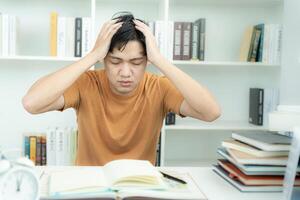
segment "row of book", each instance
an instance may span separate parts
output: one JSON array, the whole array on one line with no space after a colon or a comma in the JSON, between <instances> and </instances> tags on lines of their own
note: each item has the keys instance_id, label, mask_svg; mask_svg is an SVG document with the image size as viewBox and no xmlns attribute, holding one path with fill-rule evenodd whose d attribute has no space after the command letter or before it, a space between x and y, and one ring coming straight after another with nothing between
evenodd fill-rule
<instances>
[{"instance_id":1,"label":"row of book","mask_svg":"<svg viewBox=\"0 0 300 200\"><path fill-rule=\"evenodd\" d=\"M49 166L62 165L74 165L77 148L77 130L73 128L64 128L66 129L58 128L50 128L44 133L28 133L24 134L24 155L32 160L37 166L41 166L45 165Z\"/></svg>"},{"instance_id":2,"label":"row of book","mask_svg":"<svg viewBox=\"0 0 300 200\"><path fill-rule=\"evenodd\" d=\"M282 29L282 25L278 24L258 24L254 26L250 26L246 29L241 45L240 56L240 60L242 61L255 62L259 62L271 64L280 64L281 56L281 51Z\"/></svg>"},{"instance_id":3,"label":"row of book","mask_svg":"<svg viewBox=\"0 0 300 200\"><path fill-rule=\"evenodd\" d=\"M277 88L250 88L249 91L249 123L262 126L263 125L268 125L269 115L269 113L275 111L279 103L279 89Z\"/></svg>"},{"instance_id":4,"label":"row of book","mask_svg":"<svg viewBox=\"0 0 300 200\"><path fill-rule=\"evenodd\" d=\"M214 165L213 170L224 179L242 192L278 192L283 190L284 174L285 174L289 151L291 144L291 138L287 136L278 134L276 132L260 131L258 132L254 132L232 133L231 138L222 142L222 147L218 149L218 154L223 158L218 160L218 164ZM295 185L300 187L300 175L299 177L300 167L298 166Z\"/></svg>"},{"instance_id":5,"label":"row of book","mask_svg":"<svg viewBox=\"0 0 300 200\"><path fill-rule=\"evenodd\" d=\"M16 42L17 38L16 35L17 21L17 17L15 16L2 13L0 13L0 55L5 56L12 56L16 55Z\"/></svg>"},{"instance_id":6,"label":"row of book","mask_svg":"<svg viewBox=\"0 0 300 200\"><path fill-rule=\"evenodd\" d=\"M169 22L162 21L148 22L149 26L156 39L156 41L160 50L168 59L173 60L199 60L203 61L205 58L205 30L206 18L201 18L193 22L187 22L167 21Z\"/></svg>"},{"instance_id":7,"label":"row of book","mask_svg":"<svg viewBox=\"0 0 300 200\"><path fill-rule=\"evenodd\" d=\"M81 57L87 54L91 49L92 41L92 22L90 17L71 17L59 16L57 12L52 12L50 18L50 56L69 57Z\"/></svg>"}]
</instances>

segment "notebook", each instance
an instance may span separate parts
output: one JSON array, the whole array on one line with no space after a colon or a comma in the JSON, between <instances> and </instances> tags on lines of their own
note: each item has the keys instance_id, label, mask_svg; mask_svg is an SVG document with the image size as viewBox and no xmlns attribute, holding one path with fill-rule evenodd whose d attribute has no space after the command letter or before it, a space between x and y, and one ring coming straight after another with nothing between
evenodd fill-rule
<instances>
[{"instance_id":1,"label":"notebook","mask_svg":"<svg viewBox=\"0 0 300 200\"><path fill-rule=\"evenodd\" d=\"M101 167L73 167L66 170L55 171L50 174L48 186L48 193L41 199L88 199L86 198L109 199L144 198L159 199L207 199L190 176L187 174L179 174L174 176L184 181L188 184L181 183L172 179L166 178L149 161L139 160L132 160L124 159L112 161Z\"/></svg>"},{"instance_id":2,"label":"notebook","mask_svg":"<svg viewBox=\"0 0 300 200\"><path fill-rule=\"evenodd\" d=\"M252 131L250 132L236 133L232 133L232 138L265 151L289 151L291 140L289 137L281 135L277 133L264 131L258 131L254 132Z\"/></svg>"}]
</instances>

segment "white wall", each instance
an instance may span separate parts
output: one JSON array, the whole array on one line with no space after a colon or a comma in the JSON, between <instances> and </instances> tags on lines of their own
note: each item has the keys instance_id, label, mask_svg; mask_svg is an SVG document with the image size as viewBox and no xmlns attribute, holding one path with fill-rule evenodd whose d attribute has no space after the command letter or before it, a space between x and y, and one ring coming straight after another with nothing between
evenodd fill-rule
<instances>
[{"instance_id":1,"label":"white wall","mask_svg":"<svg viewBox=\"0 0 300 200\"><path fill-rule=\"evenodd\" d=\"M21 62L11 61L4 63L2 60L0 68L0 145L0 149L14 148L18 148L22 147L22 136L24 132L44 132L49 126L53 127L58 126L63 128L67 126L76 126L76 119L75 112L71 109L61 113L57 111L40 115L31 115L24 110L21 101L23 96L29 88L38 78L56 70L64 64L53 62L47 65L37 62Z\"/></svg>"},{"instance_id":2,"label":"white wall","mask_svg":"<svg viewBox=\"0 0 300 200\"><path fill-rule=\"evenodd\" d=\"M283 43L282 65L280 81L280 87L281 85L280 93L281 91L280 100L280 104L296 105L300 105L300 24L300 0L285 0L284 6L283 31Z\"/></svg>"}]
</instances>

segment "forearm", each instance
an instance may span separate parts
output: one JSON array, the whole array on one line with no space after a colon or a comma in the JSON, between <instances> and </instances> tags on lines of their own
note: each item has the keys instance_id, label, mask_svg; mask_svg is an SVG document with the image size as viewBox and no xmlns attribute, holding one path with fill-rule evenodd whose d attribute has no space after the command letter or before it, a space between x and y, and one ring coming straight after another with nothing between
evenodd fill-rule
<instances>
[{"instance_id":1,"label":"forearm","mask_svg":"<svg viewBox=\"0 0 300 200\"><path fill-rule=\"evenodd\" d=\"M172 64L166 59L164 57L158 58L159 62L155 64L159 69L175 86L181 93L188 104L197 112L204 116L211 115L218 115L220 112L220 108L218 104L211 93L207 89L181 70Z\"/></svg>"},{"instance_id":2,"label":"forearm","mask_svg":"<svg viewBox=\"0 0 300 200\"><path fill-rule=\"evenodd\" d=\"M23 100L23 104L26 104L32 110L37 111L47 106L53 102L63 94L63 92L77 80L79 76L89 69L92 65L96 63L98 57L92 52L74 63L67 66L53 73L41 78L35 83L32 86L24 97Z\"/></svg>"}]
</instances>

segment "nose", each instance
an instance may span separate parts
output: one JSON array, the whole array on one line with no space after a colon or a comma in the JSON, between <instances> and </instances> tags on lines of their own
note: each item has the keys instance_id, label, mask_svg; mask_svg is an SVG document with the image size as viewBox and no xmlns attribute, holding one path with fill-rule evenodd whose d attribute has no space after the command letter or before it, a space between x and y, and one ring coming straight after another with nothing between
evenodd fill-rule
<instances>
[{"instance_id":1,"label":"nose","mask_svg":"<svg viewBox=\"0 0 300 200\"><path fill-rule=\"evenodd\" d=\"M125 62L123 66L121 68L120 72L120 76L125 77L130 77L131 75L131 70L129 64Z\"/></svg>"}]
</instances>

